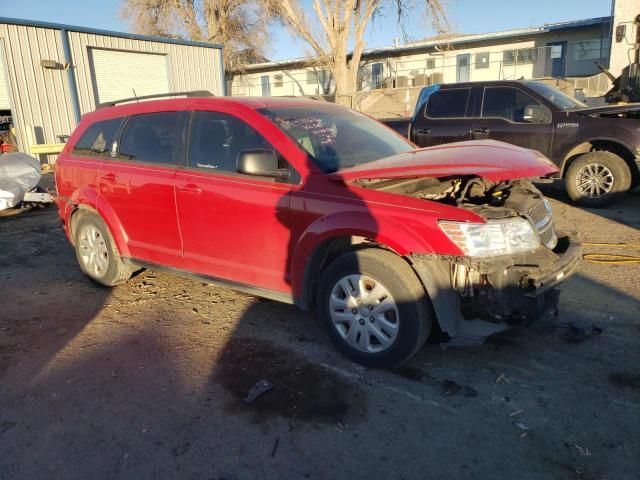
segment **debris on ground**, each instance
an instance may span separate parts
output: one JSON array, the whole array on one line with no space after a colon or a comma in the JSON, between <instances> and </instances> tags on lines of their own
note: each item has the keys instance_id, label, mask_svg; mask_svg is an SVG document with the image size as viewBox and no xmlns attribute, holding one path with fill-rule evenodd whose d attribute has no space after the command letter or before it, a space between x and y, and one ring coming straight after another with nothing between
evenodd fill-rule
<instances>
[{"instance_id":1,"label":"debris on ground","mask_svg":"<svg viewBox=\"0 0 640 480\"><path fill-rule=\"evenodd\" d=\"M275 456L279 445L280 437L277 437L274 443L271 454L271 458L274 458Z\"/></svg>"},{"instance_id":2,"label":"debris on ground","mask_svg":"<svg viewBox=\"0 0 640 480\"><path fill-rule=\"evenodd\" d=\"M588 338L593 336L597 336L602 334L604 330L603 328L595 324L587 326L578 324L579 323L571 322L565 325L566 330L565 334L565 338L568 342L577 344L581 343Z\"/></svg>"},{"instance_id":3,"label":"debris on ground","mask_svg":"<svg viewBox=\"0 0 640 480\"><path fill-rule=\"evenodd\" d=\"M248 393L247 397L243 398L245 403L250 404L273 388L273 384L269 381L265 379L259 381L252 387Z\"/></svg>"}]
</instances>

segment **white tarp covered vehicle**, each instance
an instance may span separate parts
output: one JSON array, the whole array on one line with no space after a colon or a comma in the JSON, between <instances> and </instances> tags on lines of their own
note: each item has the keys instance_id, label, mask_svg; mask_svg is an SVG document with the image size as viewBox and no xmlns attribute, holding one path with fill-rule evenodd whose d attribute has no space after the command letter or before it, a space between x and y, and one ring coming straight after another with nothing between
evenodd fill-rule
<instances>
[{"instance_id":1,"label":"white tarp covered vehicle","mask_svg":"<svg viewBox=\"0 0 640 480\"><path fill-rule=\"evenodd\" d=\"M20 206L22 202L35 203L48 203L52 202L52 196L36 188L41 178L40 162L35 158L23 153L8 153L0 156L0 211Z\"/></svg>"}]
</instances>

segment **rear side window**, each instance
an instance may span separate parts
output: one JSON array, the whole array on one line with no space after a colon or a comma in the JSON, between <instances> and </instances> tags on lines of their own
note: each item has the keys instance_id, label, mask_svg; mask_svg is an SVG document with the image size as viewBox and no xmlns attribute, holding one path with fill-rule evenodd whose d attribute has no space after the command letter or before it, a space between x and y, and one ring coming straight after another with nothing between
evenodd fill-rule
<instances>
[{"instance_id":1,"label":"rear side window","mask_svg":"<svg viewBox=\"0 0 640 480\"><path fill-rule=\"evenodd\" d=\"M518 89L509 87L485 87L482 108L482 117L497 118L502 118L512 122L524 122L524 111L526 106L531 105L539 105L539 103L528 95Z\"/></svg>"},{"instance_id":2,"label":"rear side window","mask_svg":"<svg viewBox=\"0 0 640 480\"><path fill-rule=\"evenodd\" d=\"M233 116L224 113L205 111L195 111L192 117L188 150L189 160L189 166L198 168L230 172L237 172L236 161L239 154L242 150L264 149L275 150L268 141L254 129L243 121Z\"/></svg>"},{"instance_id":3,"label":"rear side window","mask_svg":"<svg viewBox=\"0 0 640 480\"><path fill-rule=\"evenodd\" d=\"M122 159L154 163L167 164L173 163L174 151L179 141L178 128L181 112L160 112L132 116L127 123L121 136L118 157Z\"/></svg>"},{"instance_id":4,"label":"rear side window","mask_svg":"<svg viewBox=\"0 0 640 480\"><path fill-rule=\"evenodd\" d=\"M114 140L124 118L115 118L108 120L97 122L90 126L83 134L73 148L72 155L96 157L107 157L110 153L112 146Z\"/></svg>"},{"instance_id":5,"label":"rear side window","mask_svg":"<svg viewBox=\"0 0 640 480\"><path fill-rule=\"evenodd\" d=\"M464 89L452 89L440 90L432 94L429 98L426 109L426 115L431 118L458 118L466 116L467 105L470 95L470 89L466 88Z\"/></svg>"}]
</instances>

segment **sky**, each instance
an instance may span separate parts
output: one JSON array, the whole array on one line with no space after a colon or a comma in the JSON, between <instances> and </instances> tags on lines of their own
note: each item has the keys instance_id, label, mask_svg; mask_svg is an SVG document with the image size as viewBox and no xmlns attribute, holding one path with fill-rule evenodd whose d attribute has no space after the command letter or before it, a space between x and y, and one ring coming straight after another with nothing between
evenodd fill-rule
<instances>
[{"instance_id":1,"label":"sky","mask_svg":"<svg viewBox=\"0 0 640 480\"><path fill-rule=\"evenodd\" d=\"M462 33L483 33L541 25L547 23L607 16L611 14L611 0L447 0L449 7L449 19L454 31ZM119 31L129 31L128 22L120 16L122 0L0 0L0 16L44 21ZM308 51L303 42L291 38L282 28L273 30L270 43L266 49L266 57L272 60L280 60L304 56ZM390 8L367 33L367 48L393 45L395 37L403 37ZM434 34L428 21L421 14L415 14L405 27L410 40L418 40ZM301 0L307 4L311 0Z\"/></svg>"}]
</instances>

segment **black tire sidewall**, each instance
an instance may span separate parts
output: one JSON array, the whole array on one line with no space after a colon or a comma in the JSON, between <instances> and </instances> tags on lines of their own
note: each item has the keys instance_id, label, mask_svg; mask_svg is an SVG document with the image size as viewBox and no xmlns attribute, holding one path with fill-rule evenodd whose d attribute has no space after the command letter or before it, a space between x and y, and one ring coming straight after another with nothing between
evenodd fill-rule
<instances>
[{"instance_id":1,"label":"black tire sidewall","mask_svg":"<svg viewBox=\"0 0 640 480\"><path fill-rule=\"evenodd\" d=\"M603 207L612 203L623 193L629 190L631 183L631 172L625 161L620 157L610 152L600 151L585 153L577 158L568 168L565 180L567 192L572 200L576 204L588 207ZM578 191L576 184L577 173L586 165L595 163L605 165L612 173L614 177L614 184L611 192L601 197L595 198L587 197Z\"/></svg>"},{"instance_id":2,"label":"black tire sidewall","mask_svg":"<svg viewBox=\"0 0 640 480\"><path fill-rule=\"evenodd\" d=\"M423 289L416 291L419 282L410 267L397 269L390 267L389 262L376 261L371 255L360 255L356 251L345 254L333 261L320 277L317 302L317 312L326 329L331 340L341 352L356 362L371 368L393 368L401 365L414 355L425 343L432 324L432 320ZM399 326L398 335L391 347L381 353L367 353L350 346L338 332L332 322L329 307L329 298L332 290L338 279L351 274L361 274L369 276L382 283L388 290L395 300L399 315ZM401 258L396 257L399 262L405 262ZM415 278L405 278L409 274Z\"/></svg>"},{"instance_id":3,"label":"black tire sidewall","mask_svg":"<svg viewBox=\"0 0 640 480\"><path fill-rule=\"evenodd\" d=\"M78 221L75 227L75 250L78 263L85 274L94 281L105 286L112 286L116 283L120 276L120 258L113 244L111 235L102 219L94 214L84 214ZM88 226L93 226L99 230L107 246L109 257L109 261L107 270L104 276L100 277L95 276L86 270L83 262L80 257L78 242L82 229Z\"/></svg>"}]
</instances>

